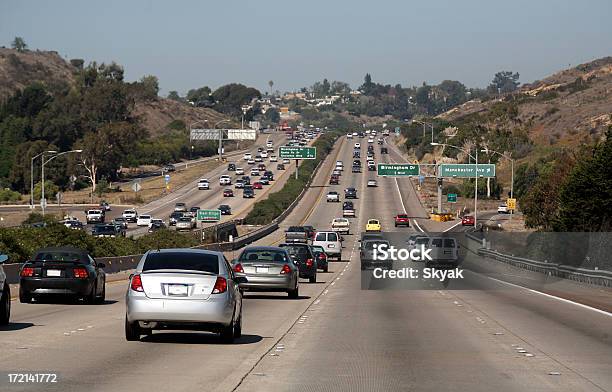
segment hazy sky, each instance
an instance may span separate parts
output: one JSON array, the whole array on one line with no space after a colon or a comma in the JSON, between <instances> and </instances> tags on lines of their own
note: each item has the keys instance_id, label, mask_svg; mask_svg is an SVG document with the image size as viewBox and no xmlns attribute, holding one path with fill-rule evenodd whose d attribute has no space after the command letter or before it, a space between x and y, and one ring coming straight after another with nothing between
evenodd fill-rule
<instances>
[{"instance_id":1,"label":"hazy sky","mask_svg":"<svg viewBox=\"0 0 612 392\"><path fill-rule=\"evenodd\" d=\"M57 50L62 56L101 62L116 61L125 67L127 80L135 80L146 74L159 76L162 94L174 89L184 94L190 88L208 85L214 88L229 82L238 82L268 90L267 80L274 80L274 88L283 91L297 89L324 78L348 82L354 87L360 85L366 72L372 73L373 81L408 86L439 82L445 79L459 80L469 86L486 86L496 71L506 69L520 72L522 82L530 82L567 67L612 54L612 0L331 0L219 0L181 1L128 0L66 1L0 0L0 45L8 46L15 36L22 36L31 49Z\"/></svg>"}]
</instances>

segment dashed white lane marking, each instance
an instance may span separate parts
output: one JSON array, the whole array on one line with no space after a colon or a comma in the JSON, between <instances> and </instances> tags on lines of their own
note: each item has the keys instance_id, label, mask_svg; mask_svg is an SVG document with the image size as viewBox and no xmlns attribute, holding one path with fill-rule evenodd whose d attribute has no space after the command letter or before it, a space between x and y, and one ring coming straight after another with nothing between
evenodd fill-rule
<instances>
[{"instance_id":1,"label":"dashed white lane marking","mask_svg":"<svg viewBox=\"0 0 612 392\"><path fill-rule=\"evenodd\" d=\"M487 278L497 282L514 287L518 288L553 299L580 307L584 309L590 310L609 317L612 317L612 313L599 309L586 305L563 298L552 295L535 290L531 289L518 285L490 277Z\"/></svg>"}]
</instances>

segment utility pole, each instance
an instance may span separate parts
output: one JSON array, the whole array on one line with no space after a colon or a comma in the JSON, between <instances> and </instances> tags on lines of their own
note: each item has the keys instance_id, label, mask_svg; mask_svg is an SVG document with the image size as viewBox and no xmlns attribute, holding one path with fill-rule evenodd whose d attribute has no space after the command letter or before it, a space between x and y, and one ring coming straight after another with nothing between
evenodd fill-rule
<instances>
[{"instance_id":1,"label":"utility pole","mask_svg":"<svg viewBox=\"0 0 612 392\"><path fill-rule=\"evenodd\" d=\"M298 173L299 161L297 158L295 161L296 165L295 174L295 178L297 181L298 177Z\"/></svg>"},{"instance_id":2,"label":"utility pole","mask_svg":"<svg viewBox=\"0 0 612 392\"><path fill-rule=\"evenodd\" d=\"M479 176L478 169L478 146L476 146L475 163L475 186L474 207L474 227L476 230L477 226L477 211L478 191L478 174Z\"/></svg>"}]
</instances>

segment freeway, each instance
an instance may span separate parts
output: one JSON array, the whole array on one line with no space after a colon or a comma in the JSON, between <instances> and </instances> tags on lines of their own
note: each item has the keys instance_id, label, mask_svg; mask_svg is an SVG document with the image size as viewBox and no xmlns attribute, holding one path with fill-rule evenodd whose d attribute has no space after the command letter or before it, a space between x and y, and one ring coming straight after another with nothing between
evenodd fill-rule
<instances>
[{"instance_id":1,"label":"freeway","mask_svg":"<svg viewBox=\"0 0 612 392\"><path fill-rule=\"evenodd\" d=\"M206 333L157 333L141 342L125 342L123 331L125 280L107 284L107 302L102 306L54 303L14 304L12 323L0 333L0 362L5 370L43 370L59 372L59 384L43 386L48 391L94 391L146 389L171 390L309 391L313 390L356 391L454 390L461 391L601 391L612 390L612 342L610 336L612 317L611 313L518 287L529 283L531 275L511 268L472 262L460 287L440 285L434 289L392 289L362 290L358 237L368 218L381 219L383 231L397 231L403 237L421 230L440 231L448 227L428 220L408 179L378 178L378 187L368 189L366 180L376 178L375 172L351 173L345 170L338 185L327 185L336 160L352 163L352 141L342 138L326 159L301 202L277 231L258 242L265 245L282 242L284 227L294 224L309 224L325 230L333 218L341 215L341 203L325 203L325 193L351 186L357 188L356 218L351 219L351 234L345 236L342 262L331 262L329 273L320 273L317 283L300 282L300 299L288 300L285 294L245 294L243 336L233 345L222 345L216 336ZM599 298L599 304L612 304L612 291L562 281L554 287L561 292L579 292L582 297ZM405 211L413 218L410 228L393 228L393 215ZM379 156L377 147L377 159L384 161L401 160L399 152ZM9 390L41 390L42 386L12 385ZM369 282L366 287L379 288L376 282Z\"/></svg>"}]
</instances>

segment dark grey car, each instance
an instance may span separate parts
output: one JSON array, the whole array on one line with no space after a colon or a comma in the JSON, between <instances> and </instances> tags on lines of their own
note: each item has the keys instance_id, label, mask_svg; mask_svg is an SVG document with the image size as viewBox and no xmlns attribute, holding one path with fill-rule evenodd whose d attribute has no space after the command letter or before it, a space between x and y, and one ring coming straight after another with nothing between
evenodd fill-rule
<instances>
[{"instance_id":1,"label":"dark grey car","mask_svg":"<svg viewBox=\"0 0 612 392\"><path fill-rule=\"evenodd\" d=\"M242 277L246 277L247 282L240 284L240 289L251 291L284 291L288 293L290 298L297 298L299 290L298 278L299 274L299 267L295 263L288 251L280 247L264 246L253 246L244 249L239 258L232 261L232 267L236 276Z\"/></svg>"},{"instance_id":2,"label":"dark grey car","mask_svg":"<svg viewBox=\"0 0 612 392\"><path fill-rule=\"evenodd\" d=\"M286 249L298 266L299 270L299 277L309 279L309 283L315 283L317 279L317 261L311 246L306 244L281 244L280 247Z\"/></svg>"}]
</instances>

